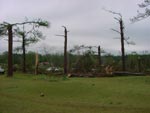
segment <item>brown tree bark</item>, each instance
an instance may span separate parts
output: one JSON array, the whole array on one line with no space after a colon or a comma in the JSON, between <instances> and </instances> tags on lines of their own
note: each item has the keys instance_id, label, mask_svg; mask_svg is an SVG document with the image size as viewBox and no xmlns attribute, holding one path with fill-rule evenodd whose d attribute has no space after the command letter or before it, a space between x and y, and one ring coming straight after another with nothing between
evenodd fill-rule
<instances>
[{"instance_id":1,"label":"brown tree bark","mask_svg":"<svg viewBox=\"0 0 150 113\"><path fill-rule=\"evenodd\" d=\"M8 29L7 27L8 31L8 71L7 75L8 77L12 77L13 75L13 59L12 61L13 57L12 52L13 42L13 38L12 29L12 25L8 25Z\"/></svg>"},{"instance_id":2,"label":"brown tree bark","mask_svg":"<svg viewBox=\"0 0 150 113\"><path fill-rule=\"evenodd\" d=\"M26 73L26 59L25 55L26 55L25 42L25 34L22 35L22 42L23 40L22 44L23 54L22 58L23 56L23 63L22 61L23 65L23 71L22 69L23 73Z\"/></svg>"},{"instance_id":3,"label":"brown tree bark","mask_svg":"<svg viewBox=\"0 0 150 113\"><path fill-rule=\"evenodd\" d=\"M98 56L99 64L101 67L101 49L99 45L98 47Z\"/></svg>"},{"instance_id":4,"label":"brown tree bark","mask_svg":"<svg viewBox=\"0 0 150 113\"><path fill-rule=\"evenodd\" d=\"M121 41L121 45L122 59L122 71L126 71L125 58L125 54L124 41L124 30L123 32L124 27L123 26L123 22L121 18L119 22L120 22L120 29Z\"/></svg>"},{"instance_id":5,"label":"brown tree bark","mask_svg":"<svg viewBox=\"0 0 150 113\"><path fill-rule=\"evenodd\" d=\"M68 72L68 66L67 53L67 31L66 27L64 27L65 31L64 29L64 39L65 37L64 46L64 74L67 74Z\"/></svg>"},{"instance_id":6,"label":"brown tree bark","mask_svg":"<svg viewBox=\"0 0 150 113\"><path fill-rule=\"evenodd\" d=\"M35 56L35 75L38 75L38 70L39 60L38 53L36 53Z\"/></svg>"}]
</instances>

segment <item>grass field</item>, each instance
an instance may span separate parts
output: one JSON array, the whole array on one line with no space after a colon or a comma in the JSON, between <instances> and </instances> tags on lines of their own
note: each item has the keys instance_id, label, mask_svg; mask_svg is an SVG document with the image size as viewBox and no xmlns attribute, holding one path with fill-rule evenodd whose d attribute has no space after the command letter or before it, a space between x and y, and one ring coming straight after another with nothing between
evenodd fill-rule
<instances>
[{"instance_id":1,"label":"grass field","mask_svg":"<svg viewBox=\"0 0 150 113\"><path fill-rule=\"evenodd\" d=\"M42 75L39 76L15 74L14 78L8 78L4 76L0 76L0 113L150 113L150 76L119 77L101 78L73 78L65 79L61 78L49 77ZM41 92L45 95L40 97Z\"/></svg>"}]
</instances>

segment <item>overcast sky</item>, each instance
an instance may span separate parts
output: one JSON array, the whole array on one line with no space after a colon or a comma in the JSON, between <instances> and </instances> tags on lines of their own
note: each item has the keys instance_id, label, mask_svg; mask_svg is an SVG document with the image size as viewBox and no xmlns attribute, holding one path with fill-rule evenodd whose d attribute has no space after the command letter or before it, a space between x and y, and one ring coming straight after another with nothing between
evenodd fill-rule
<instances>
[{"instance_id":1,"label":"overcast sky","mask_svg":"<svg viewBox=\"0 0 150 113\"><path fill-rule=\"evenodd\" d=\"M150 37L150 18L145 19L139 22L132 24L129 19L136 15L138 10L142 12L143 10L139 8L137 4L142 3L144 0L0 0L0 24L4 21L11 23L20 22L24 21L26 16L30 20L38 18L49 21L51 24L50 28L46 29L41 29L46 37L46 39L41 41L35 45L31 45L29 49L37 51L41 51L43 47L48 47L58 48L63 47L64 38L55 36L57 34L63 34L63 30L64 30L61 26L63 25L67 27L69 31L68 36L68 47L70 48L76 45L83 45L81 44L92 46L96 46L101 45L101 47L110 52L114 52L119 53L120 51L120 39L113 39L120 35L110 30L112 28L119 30L119 25L115 19L116 15L111 14L101 9L104 8L117 12L121 13L123 17L125 28L125 36L131 37L130 41L134 41L137 45L125 45L126 51L141 51L150 50L150 45L149 47L150 40L149 35ZM7 49L7 42L0 38L0 53ZM17 43L13 44L16 48Z\"/></svg>"}]
</instances>

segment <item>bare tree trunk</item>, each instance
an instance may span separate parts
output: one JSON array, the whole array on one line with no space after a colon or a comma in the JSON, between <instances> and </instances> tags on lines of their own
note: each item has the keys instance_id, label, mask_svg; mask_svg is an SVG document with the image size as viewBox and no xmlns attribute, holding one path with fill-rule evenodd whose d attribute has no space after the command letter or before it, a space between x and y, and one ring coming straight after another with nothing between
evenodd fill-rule
<instances>
[{"instance_id":1,"label":"bare tree trunk","mask_svg":"<svg viewBox=\"0 0 150 113\"><path fill-rule=\"evenodd\" d=\"M98 54L99 64L101 67L101 49L99 45L98 47Z\"/></svg>"},{"instance_id":2,"label":"bare tree trunk","mask_svg":"<svg viewBox=\"0 0 150 113\"><path fill-rule=\"evenodd\" d=\"M7 75L8 77L12 77L13 75L13 63L12 59L13 59L12 51L13 43L13 39L12 26L10 25L8 25L8 71Z\"/></svg>"},{"instance_id":3,"label":"bare tree trunk","mask_svg":"<svg viewBox=\"0 0 150 113\"><path fill-rule=\"evenodd\" d=\"M141 59L139 55L138 60L138 71L141 72Z\"/></svg>"},{"instance_id":4,"label":"bare tree trunk","mask_svg":"<svg viewBox=\"0 0 150 113\"><path fill-rule=\"evenodd\" d=\"M68 66L67 63L68 65L67 56L67 30L64 26L65 29L64 34L65 32L64 39L65 37L64 46L64 74L67 74L68 72L68 68L67 70Z\"/></svg>"},{"instance_id":5,"label":"bare tree trunk","mask_svg":"<svg viewBox=\"0 0 150 113\"><path fill-rule=\"evenodd\" d=\"M39 62L38 53L36 53L35 58L35 74L38 75L38 68Z\"/></svg>"},{"instance_id":6,"label":"bare tree trunk","mask_svg":"<svg viewBox=\"0 0 150 113\"><path fill-rule=\"evenodd\" d=\"M23 34L22 37L23 41L22 39L23 42L22 43L23 57L22 55L23 59L23 71L22 69L23 73L26 73L26 55L25 42L25 34Z\"/></svg>"},{"instance_id":7,"label":"bare tree trunk","mask_svg":"<svg viewBox=\"0 0 150 113\"><path fill-rule=\"evenodd\" d=\"M122 59L122 71L126 71L125 60L125 54L124 41L124 33L123 28L124 30L123 23L122 19L120 19L119 23L120 21L120 29L121 41L121 45Z\"/></svg>"}]
</instances>

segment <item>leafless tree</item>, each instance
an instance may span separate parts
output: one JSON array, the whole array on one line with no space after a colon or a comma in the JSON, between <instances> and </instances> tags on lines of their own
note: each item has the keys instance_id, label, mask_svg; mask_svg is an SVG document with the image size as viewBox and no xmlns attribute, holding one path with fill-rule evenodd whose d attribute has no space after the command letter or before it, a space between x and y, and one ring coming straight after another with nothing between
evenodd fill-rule
<instances>
[{"instance_id":1,"label":"leafless tree","mask_svg":"<svg viewBox=\"0 0 150 113\"><path fill-rule=\"evenodd\" d=\"M64 28L64 35L55 35L58 36L63 36L65 40L64 43L64 74L68 74L68 64L67 51L67 35L68 37L67 33L69 32L65 26L61 26Z\"/></svg>"},{"instance_id":2,"label":"leafless tree","mask_svg":"<svg viewBox=\"0 0 150 113\"><path fill-rule=\"evenodd\" d=\"M122 71L126 71L125 57L125 52L124 41L128 42L127 43L127 44L131 44L134 45L134 42L129 42L128 39L129 41L129 37L127 38L124 37L124 27L125 29L123 22L122 16L121 13L119 13L109 10L103 9L106 11L113 14L118 16L119 17L114 17L114 19L118 21L120 28L120 30L119 31L115 29L110 29L120 34L121 40L121 46L122 60Z\"/></svg>"}]
</instances>

